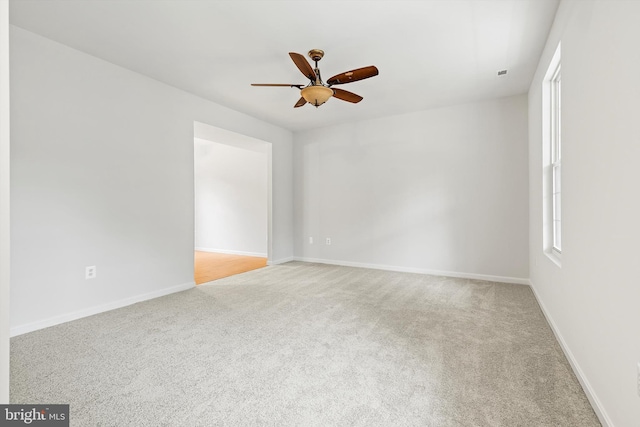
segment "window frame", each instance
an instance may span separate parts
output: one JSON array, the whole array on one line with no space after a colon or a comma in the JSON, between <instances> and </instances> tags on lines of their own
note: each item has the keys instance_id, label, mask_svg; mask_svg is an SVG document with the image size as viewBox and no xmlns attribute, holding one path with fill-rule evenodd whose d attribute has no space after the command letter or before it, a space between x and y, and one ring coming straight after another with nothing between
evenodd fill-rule
<instances>
[{"instance_id":1,"label":"window frame","mask_svg":"<svg viewBox=\"0 0 640 427\"><path fill-rule=\"evenodd\" d=\"M559 61L553 73L550 81L551 97L551 128L550 149L551 159L550 158L552 190L551 196L551 208L552 230L551 249L557 256L561 255L562 251L561 189L561 154L562 150L561 129L561 64Z\"/></svg>"},{"instance_id":2,"label":"window frame","mask_svg":"<svg viewBox=\"0 0 640 427\"><path fill-rule=\"evenodd\" d=\"M561 94L562 88L561 43L559 43L550 61L542 83L542 174L542 220L543 245L542 249L546 256L561 269L562 245L562 213L561 209L562 203L561 196L562 168L561 164L562 156Z\"/></svg>"}]
</instances>

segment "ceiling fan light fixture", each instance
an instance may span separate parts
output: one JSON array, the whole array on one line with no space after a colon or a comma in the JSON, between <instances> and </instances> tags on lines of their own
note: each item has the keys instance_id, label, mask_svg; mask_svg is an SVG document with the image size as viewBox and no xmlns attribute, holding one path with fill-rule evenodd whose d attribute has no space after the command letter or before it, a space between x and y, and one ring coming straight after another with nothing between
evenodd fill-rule
<instances>
[{"instance_id":1,"label":"ceiling fan light fixture","mask_svg":"<svg viewBox=\"0 0 640 427\"><path fill-rule=\"evenodd\" d=\"M309 103L317 107L325 103L334 94L333 90L327 87L319 85L313 85L301 89L301 96Z\"/></svg>"}]
</instances>

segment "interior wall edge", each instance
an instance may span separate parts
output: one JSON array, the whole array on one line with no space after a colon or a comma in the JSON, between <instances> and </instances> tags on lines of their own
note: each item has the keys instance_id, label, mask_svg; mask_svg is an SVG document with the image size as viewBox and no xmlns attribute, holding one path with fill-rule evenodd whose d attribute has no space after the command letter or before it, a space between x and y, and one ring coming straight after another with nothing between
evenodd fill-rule
<instances>
[{"instance_id":1,"label":"interior wall edge","mask_svg":"<svg viewBox=\"0 0 640 427\"><path fill-rule=\"evenodd\" d=\"M10 86L9 69L9 1L1 1L0 6L0 404L9 403L10 351L10 315L9 311L10 285L10 103L9 90Z\"/></svg>"},{"instance_id":2,"label":"interior wall edge","mask_svg":"<svg viewBox=\"0 0 640 427\"><path fill-rule=\"evenodd\" d=\"M91 307L70 313L67 313L34 322L16 326L11 328L11 337L20 335L83 318L131 305L140 302L146 301L190 289L196 286L195 281L185 283L170 287L126 298L106 304Z\"/></svg>"},{"instance_id":3,"label":"interior wall edge","mask_svg":"<svg viewBox=\"0 0 640 427\"><path fill-rule=\"evenodd\" d=\"M267 265L278 265L293 261L294 261L295 258L292 256L291 257L287 257L275 260L269 261L268 260Z\"/></svg>"},{"instance_id":4,"label":"interior wall edge","mask_svg":"<svg viewBox=\"0 0 640 427\"><path fill-rule=\"evenodd\" d=\"M446 271L386 265L335 260L317 258L301 257L294 257L294 261L317 263L340 266L363 268L397 272L423 274L427 275L469 279L494 282L523 285L528 286L531 281L527 278L511 277L460 272Z\"/></svg>"},{"instance_id":5,"label":"interior wall edge","mask_svg":"<svg viewBox=\"0 0 640 427\"><path fill-rule=\"evenodd\" d=\"M232 250L214 248L204 247L196 247L195 250L197 251L215 253L219 253L235 255L246 256L257 257L261 257L266 258L268 253L256 252L252 252Z\"/></svg>"},{"instance_id":6,"label":"interior wall edge","mask_svg":"<svg viewBox=\"0 0 640 427\"><path fill-rule=\"evenodd\" d=\"M603 427L615 427L597 395L577 361L550 313L547 309L540 295L537 291L534 282L531 280L531 289L542 312L553 333L579 382L586 396Z\"/></svg>"}]
</instances>

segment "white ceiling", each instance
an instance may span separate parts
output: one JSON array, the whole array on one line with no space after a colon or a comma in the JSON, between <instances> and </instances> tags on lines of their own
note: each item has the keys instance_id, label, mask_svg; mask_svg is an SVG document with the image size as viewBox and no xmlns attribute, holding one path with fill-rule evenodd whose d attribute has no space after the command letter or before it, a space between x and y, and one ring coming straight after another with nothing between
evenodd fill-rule
<instances>
[{"instance_id":1,"label":"white ceiling","mask_svg":"<svg viewBox=\"0 0 640 427\"><path fill-rule=\"evenodd\" d=\"M117 0L10 0L10 23L215 102L294 131L480 100L523 93L527 91L557 8L558 0L517 0L311 1ZM324 79L344 71L376 64L380 76L340 86L365 98L357 105L333 98L317 109L309 105L294 110L293 106L300 96L296 89L281 87L251 87L249 83L283 83L304 84L308 82L289 58L288 51L306 55L311 48L324 49L325 55L318 65ZM497 77L497 70L508 69L507 76Z\"/></svg>"}]
</instances>

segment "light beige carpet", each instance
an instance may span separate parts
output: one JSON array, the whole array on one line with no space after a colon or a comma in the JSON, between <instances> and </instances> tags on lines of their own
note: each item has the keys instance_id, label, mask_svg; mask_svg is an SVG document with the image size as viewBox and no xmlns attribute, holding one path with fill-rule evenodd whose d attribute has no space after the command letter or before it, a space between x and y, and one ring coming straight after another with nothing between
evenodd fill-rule
<instances>
[{"instance_id":1,"label":"light beige carpet","mask_svg":"<svg viewBox=\"0 0 640 427\"><path fill-rule=\"evenodd\" d=\"M600 426L529 288L525 286L293 262L256 270L186 291L13 338L11 342L11 402L16 403L70 403L72 426L486 426Z\"/></svg>"}]
</instances>

